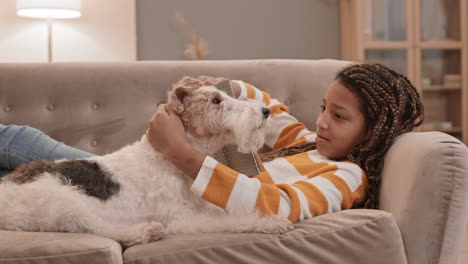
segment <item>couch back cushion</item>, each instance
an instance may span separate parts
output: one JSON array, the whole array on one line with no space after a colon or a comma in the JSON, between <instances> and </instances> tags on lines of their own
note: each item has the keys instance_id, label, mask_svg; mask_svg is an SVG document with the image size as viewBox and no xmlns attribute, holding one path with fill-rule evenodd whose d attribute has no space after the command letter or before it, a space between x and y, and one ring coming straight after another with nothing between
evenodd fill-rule
<instances>
[{"instance_id":1,"label":"couch back cushion","mask_svg":"<svg viewBox=\"0 0 468 264\"><path fill-rule=\"evenodd\" d=\"M291 113L308 126L310 130L315 130L315 121L323 94L338 70L350 62L333 60L236 60L232 61L149 61L109 63L0 63L0 123L7 124L27 125L40 129L52 137L67 144L92 153L101 154L108 153L142 137L158 104L164 102L172 84L185 75L196 76L202 75L219 76L246 81L271 94L289 107Z\"/></svg>"}]
</instances>

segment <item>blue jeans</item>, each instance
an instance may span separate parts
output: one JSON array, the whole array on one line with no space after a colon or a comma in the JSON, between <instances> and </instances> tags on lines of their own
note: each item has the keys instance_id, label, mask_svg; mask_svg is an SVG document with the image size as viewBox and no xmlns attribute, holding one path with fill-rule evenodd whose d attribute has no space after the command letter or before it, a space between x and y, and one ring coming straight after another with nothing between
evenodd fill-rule
<instances>
[{"instance_id":1,"label":"blue jeans","mask_svg":"<svg viewBox=\"0 0 468 264\"><path fill-rule=\"evenodd\" d=\"M90 153L70 147L60 142L56 141L37 129L26 126L7 125L7 126L0 124L0 178L20 165L34 160L43 159L60 159L65 158L69 159L84 158L90 157L95 155Z\"/></svg>"}]
</instances>

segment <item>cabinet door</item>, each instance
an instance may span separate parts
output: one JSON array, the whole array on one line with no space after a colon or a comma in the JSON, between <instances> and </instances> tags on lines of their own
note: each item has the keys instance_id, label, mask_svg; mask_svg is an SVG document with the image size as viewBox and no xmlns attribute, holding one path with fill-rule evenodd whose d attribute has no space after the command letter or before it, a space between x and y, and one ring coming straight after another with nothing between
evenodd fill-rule
<instances>
[{"instance_id":1,"label":"cabinet door","mask_svg":"<svg viewBox=\"0 0 468 264\"><path fill-rule=\"evenodd\" d=\"M419 84L425 109L425 119L422 130L439 130L453 135L461 139L462 137L462 74L464 65L462 61L461 20L460 12L461 4L460 0L419 0L416 2L419 12L419 23L415 24L419 27L418 34L418 59L417 63L420 63L419 80Z\"/></svg>"},{"instance_id":2,"label":"cabinet door","mask_svg":"<svg viewBox=\"0 0 468 264\"><path fill-rule=\"evenodd\" d=\"M362 7L364 10L364 19L362 24L364 44L364 52L363 56L366 63L379 63L384 64L397 71L409 76L410 74L408 65L410 56L410 46L408 38L408 27L407 16L408 0L364 0Z\"/></svg>"},{"instance_id":3,"label":"cabinet door","mask_svg":"<svg viewBox=\"0 0 468 264\"><path fill-rule=\"evenodd\" d=\"M422 42L429 41L461 41L460 18L460 0L419 0L420 20L420 26L421 32L420 39Z\"/></svg>"},{"instance_id":4,"label":"cabinet door","mask_svg":"<svg viewBox=\"0 0 468 264\"><path fill-rule=\"evenodd\" d=\"M363 25L364 41L405 41L407 33L406 18L406 0L364 0L365 19Z\"/></svg>"}]
</instances>

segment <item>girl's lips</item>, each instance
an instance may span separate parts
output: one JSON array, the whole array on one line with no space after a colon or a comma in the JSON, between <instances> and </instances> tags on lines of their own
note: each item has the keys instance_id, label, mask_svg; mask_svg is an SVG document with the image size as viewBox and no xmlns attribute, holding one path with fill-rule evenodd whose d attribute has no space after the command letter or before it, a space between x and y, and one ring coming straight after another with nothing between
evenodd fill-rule
<instances>
[{"instance_id":1,"label":"girl's lips","mask_svg":"<svg viewBox=\"0 0 468 264\"><path fill-rule=\"evenodd\" d=\"M316 143L321 143L329 141L329 140L317 134L316 139Z\"/></svg>"}]
</instances>

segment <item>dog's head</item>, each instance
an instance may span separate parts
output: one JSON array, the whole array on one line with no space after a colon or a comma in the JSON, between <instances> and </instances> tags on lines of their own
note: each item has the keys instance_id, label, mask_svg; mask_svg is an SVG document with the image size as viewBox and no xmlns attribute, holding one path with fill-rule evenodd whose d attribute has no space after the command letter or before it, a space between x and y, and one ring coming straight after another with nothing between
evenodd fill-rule
<instances>
[{"instance_id":1,"label":"dog's head","mask_svg":"<svg viewBox=\"0 0 468 264\"><path fill-rule=\"evenodd\" d=\"M183 122L186 131L194 143L203 143L208 145L206 151L213 152L227 144L236 144L240 152L248 152L255 151L264 145L264 131L267 121L269 111L260 104L254 101L239 100L232 97L213 86L203 86L201 81L195 78L185 76L176 83L169 93L168 105L179 115Z\"/></svg>"}]
</instances>

